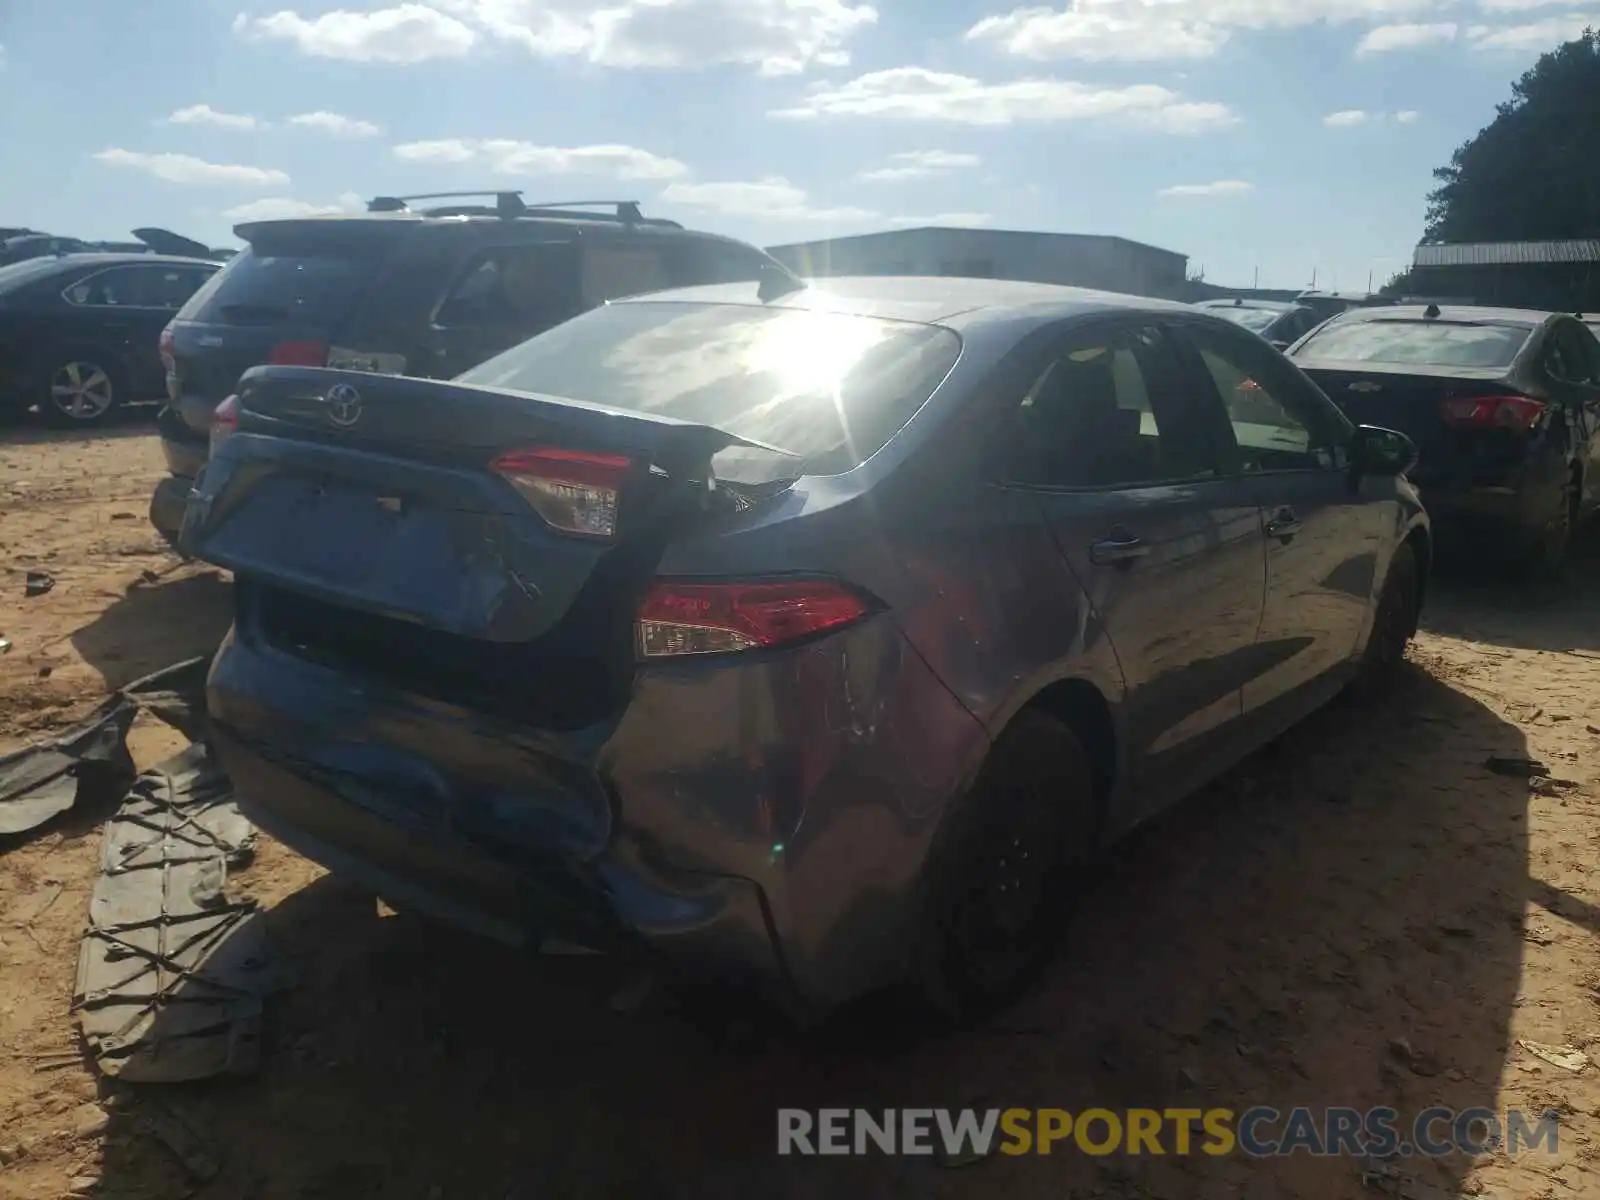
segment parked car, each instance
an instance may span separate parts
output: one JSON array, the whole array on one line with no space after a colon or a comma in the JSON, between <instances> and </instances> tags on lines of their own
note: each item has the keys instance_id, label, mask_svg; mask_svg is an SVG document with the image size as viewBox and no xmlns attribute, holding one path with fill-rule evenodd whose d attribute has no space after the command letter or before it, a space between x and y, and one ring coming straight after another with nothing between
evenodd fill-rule
<instances>
[{"instance_id":1,"label":"parked car","mask_svg":"<svg viewBox=\"0 0 1600 1200\"><path fill-rule=\"evenodd\" d=\"M1040 285L975 279L843 278L781 294L744 283L667 292L606 304L444 382L299 367L260 367L239 381L235 432L220 443L187 508L182 546L235 574L238 612L209 676L210 736L247 812L272 834L386 898L516 943L549 936L592 946L646 948L821 1009L903 977L951 1012L977 1012L1022 984L1047 955L1083 859L1278 734L1354 680L1376 688L1391 676L1416 625L1432 553L1427 518L1403 472L1413 453L1403 434L1353 426L1288 360L1242 328L1185 305ZM1241 420L1229 410L1244 391L1270 400L1274 421Z\"/></svg>"},{"instance_id":2,"label":"parked car","mask_svg":"<svg viewBox=\"0 0 1600 1200\"><path fill-rule=\"evenodd\" d=\"M215 263L192 258L146 254L76 254L32 259L0 268L0 403L14 415L37 405L45 421L80 428L98 424L124 402L157 399L163 392L163 371L156 344L161 330L186 300L219 268Z\"/></svg>"},{"instance_id":3,"label":"parked car","mask_svg":"<svg viewBox=\"0 0 1600 1200\"><path fill-rule=\"evenodd\" d=\"M1465 543L1476 552L1500 551L1532 574L1559 572L1575 526L1600 503L1600 349L1592 332L1572 315L1509 309L1428 305L1354 311L1326 323L1290 350L1292 358L1356 422L1379 422L1407 433L1418 446L1420 459L1412 474L1436 520L1440 538Z\"/></svg>"},{"instance_id":4,"label":"parked car","mask_svg":"<svg viewBox=\"0 0 1600 1200\"><path fill-rule=\"evenodd\" d=\"M1296 303L1312 310L1321 321L1354 309L1389 306L1395 301L1378 293L1358 292L1349 292L1309 289L1297 294Z\"/></svg>"},{"instance_id":5,"label":"parked car","mask_svg":"<svg viewBox=\"0 0 1600 1200\"><path fill-rule=\"evenodd\" d=\"M176 536L192 481L206 459L214 414L247 368L266 363L314 365L447 379L567 318L618 296L672 286L793 276L761 249L732 239L685 229L676 222L643 216L634 202L529 206L514 192L503 192L492 207L460 203L412 211L409 201L482 197L483 192L377 198L366 215L268 221L240 225L234 232L250 246L181 310L161 337L170 403L157 422L170 472L152 497L151 520L168 539Z\"/></svg>"},{"instance_id":6,"label":"parked car","mask_svg":"<svg viewBox=\"0 0 1600 1200\"><path fill-rule=\"evenodd\" d=\"M1285 349L1321 322L1322 318L1312 309L1299 304L1239 298L1221 299L1199 302L1198 306L1248 329L1280 349Z\"/></svg>"}]
</instances>

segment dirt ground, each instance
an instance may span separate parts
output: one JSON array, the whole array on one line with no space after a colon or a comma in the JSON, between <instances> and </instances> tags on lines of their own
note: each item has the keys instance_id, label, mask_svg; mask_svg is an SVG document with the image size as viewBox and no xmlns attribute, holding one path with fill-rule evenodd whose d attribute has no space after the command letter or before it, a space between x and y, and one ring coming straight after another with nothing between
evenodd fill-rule
<instances>
[{"instance_id":1,"label":"dirt ground","mask_svg":"<svg viewBox=\"0 0 1600 1200\"><path fill-rule=\"evenodd\" d=\"M523 957L397 916L269 842L238 883L271 906L265 918L294 984L269 1007L263 1068L256 1077L168 1089L101 1082L83 1062L68 1002L104 813L77 814L0 854L0 1199L66 1196L280 1198L972 1196L1223 1198L1486 1195L1512 1200L1600 1197L1600 1067L1572 1072L1534 1057L1520 1041L1600 1050L1600 537L1589 538L1578 577L1558 592L1532 594L1486 584L1441 583L1398 696L1380 708L1330 707L1118 852L1093 891L1067 957L1038 990L982 1030L932 1036L871 1005L809 1035L717 1016L658 985L641 1000L629 967L599 957ZM12 435L0 455L0 711L0 751L69 722L117 684L214 646L228 624L228 584L209 569L179 565L146 524L145 501L161 470L156 441L136 429L87 440ZM1101 1107L1390 1105L1410 1113L1431 1104L1558 1112L1559 1153L1370 1164L1314 1159L999 1157L958 1169L925 1160L776 1159L775 1109L832 1105ZM197 1127L218 1167L212 1179L149 1133L149 1118L166 1111ZM1487 755L1538 757L1559 782L1538 786L1485 769ZM138 728L132 742L142 766L176 745L163 728ZM49 571L54 589L25 600L25 572Z\"/></svg>"}]
</instances>

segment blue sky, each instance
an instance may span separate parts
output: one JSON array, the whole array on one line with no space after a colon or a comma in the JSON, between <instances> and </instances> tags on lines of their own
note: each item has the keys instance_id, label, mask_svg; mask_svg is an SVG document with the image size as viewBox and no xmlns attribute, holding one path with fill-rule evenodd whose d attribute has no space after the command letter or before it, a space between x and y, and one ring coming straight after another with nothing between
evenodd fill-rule
<instances>
[{"instance_id":1,"label":"blue sky","mask_svg":"<svg viewBox=\"0 0 1600 1200\"><path fill-rule=\"evenodd\" d=\"M119 237L150 223L225 245L240 218L346 207L371 194L515 186L534 199L637 197L653 212L766 244L919 223L962 223L1121 235L1183 252L1214 282L1272 285L1366 286L1405 264L1419 235L1431 170L1485 123L1536 55L1600 21L1599 0L1054 0L597 0L211 0L0 0L0 221L85 237Z\"/></svg>"}]
</instances>

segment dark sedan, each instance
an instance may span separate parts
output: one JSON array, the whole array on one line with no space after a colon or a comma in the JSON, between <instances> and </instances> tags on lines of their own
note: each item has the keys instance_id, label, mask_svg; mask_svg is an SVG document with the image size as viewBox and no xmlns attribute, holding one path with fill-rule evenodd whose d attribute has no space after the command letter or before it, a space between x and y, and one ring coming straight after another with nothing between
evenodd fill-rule
<instances>
[{"instance_id":1,"label":"dark sedan","mask_svg":"<svg viewBox=\"0 0 1600 1200\"><path fill-rule=\"evenodd\" d=\"M187 299L219 268L217 263L191 258L134 253L130 254L77 254L33 259L0 269L0 404L16 412L37 405L45 421L83 428L100 422L122 403L160 398L165 390L165 370L158 350L161 331Z\"/></svg>"},{"instance_id":2,"label":"dark sedan","mask_svg":"<svg viewBox=\"0 0 1600 1200\"><path fill-rule=\"evenodd\" d=\"M1466 545L1476 553L1495 552L1529 573L1552 575L1562 567L1574 529L1600 502L1600 347L1592 332L1573 315L1486 307L1426 305L1356 310L1328 322L1290 350L1291 356L1355 422L1379 422L1408 433L1419 448L1420 461L1410 474L1425 496L1441 537Z\"/></svg>"},{"instance_id":3,"label":"dark sedan","mask_svg":"<svg viewBox=\"0 0 1600 1200\"><path fill-rule=\"evenodd\" d=\"M1047 958L1088 858L1354 683L1375 689L1391 677L1416 626L1431 554L1427 519L1403 474L1413 450L1401 434L1351 425L1289 361L1247 331L1188 306L999 280L846 278L776 296L749 282L620 299L547 331L448 382L303 367L262 366L243 375L230 421L186 508L182 546L235 572L237 617L209 675L210 737L246 808L261 827L389 900L521 944L545 938L655 952L824 1008L894 979L911 979L945 1011L973 1012L1014 991Z\"/></svg>"},{"instance_id":4,"label":"dark sedan","mask_svg":"<svg viewBox=\"0 0 1600 1200\"><path fill-rule=\"evenodd\" d=\"M1245 327L1280 349L1285 349L1314 328L1324 318L1312 309L1300 304L1239 298L1232 300L1221 299L1202 302L1196 306Z\"/></svg>"}]
</instances>

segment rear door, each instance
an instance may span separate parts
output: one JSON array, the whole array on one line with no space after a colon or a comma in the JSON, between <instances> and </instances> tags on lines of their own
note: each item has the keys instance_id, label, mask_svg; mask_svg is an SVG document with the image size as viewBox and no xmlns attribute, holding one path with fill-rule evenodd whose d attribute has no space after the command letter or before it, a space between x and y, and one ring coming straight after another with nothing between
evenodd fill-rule
<instances>
[{"instance_id":1,"label":"rear door","mask_svg":"<svg viewBox=\"0 0 1600 1200\"><path fill-rule=\"evenodd\" d=\"M250 244L195 293L171 321L172 345L167 381L169 403L198 437L207 434L215 406L233 392L242 372L273 360L310 366L324 364L338 333L407 228L398 221L275 221L239 228Z\"/></svg>"},{"instance_id":2,"label":"rear door","mask_svg":"<svg viewBox=\"0 0 1600 1200\"><path fill-rule=\"evenodd\" d=\"M1245 715L1287 722L1320 702L1337 681L1336 672L1352 658L1372 600L1378 554L1390 512L1381 504L1380 488L1393 489L1392 479L1352 483L1347 450L1353 430L1337 409L1279 354L1223 325L1183 323L1177 332L1228 420L1230 473L1245 485L1263 512L1267 581L1265 604L1256 645L1259 673L1243 685Z\"/></svg>"},{"instance_id":3,"label":"rear door","mask_svg":"<svg viewBox=\"0 0 1600 1200\"><path fill-rule=\"evenodd\" d=\"M1237 726L1263 603L1264 563L1257 501L1244 481L1227 473L1215 426L1202 407L1209 398L1186 385L1168 333L1151 322L1121 319L1067 332L1050 351L1012 419L1003 479L1033 491L1060 551L1086 590L1106 630L1124 675L1129 762L1144 813L1186 792L1225 754L1224 743Z\"/></svg>"}]
</instances>

